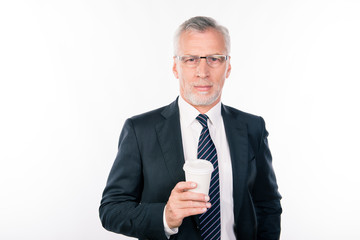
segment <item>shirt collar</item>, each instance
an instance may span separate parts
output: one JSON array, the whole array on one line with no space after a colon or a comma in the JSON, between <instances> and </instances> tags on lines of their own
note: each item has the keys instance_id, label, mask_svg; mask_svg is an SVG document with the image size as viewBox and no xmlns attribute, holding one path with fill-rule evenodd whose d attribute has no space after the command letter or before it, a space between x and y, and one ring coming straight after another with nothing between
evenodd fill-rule
<instances>
[{"instance_id":1,"label":"shirt collar","mask_svg":"<svg viewBox=\"0 0 360 240\"><path fill-rule=\"evenodd\" d=\"M198 110L188 103L180 96L178 101L180 116L182 123L184 123L184 126L189 127L195 120L196 122L196 118L200 113ZM219 102L206 113L205 114L209 117L209 121L211 125L218 126L221 122L222 118L221 117L221 102Z\"/></svg>"}]
</instances>

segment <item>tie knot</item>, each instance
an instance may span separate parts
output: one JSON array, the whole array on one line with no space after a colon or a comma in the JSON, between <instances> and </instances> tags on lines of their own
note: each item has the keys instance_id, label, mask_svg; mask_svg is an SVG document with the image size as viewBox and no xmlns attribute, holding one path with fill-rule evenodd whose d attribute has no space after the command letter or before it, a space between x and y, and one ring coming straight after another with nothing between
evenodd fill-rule
<instances>
[{"instance_id":1,"label":"tie knot","mask_svg":"<svg viewBox=\"0 0 360 240\"><path fill-rule=\"evenodd\" d=\"M208 127L207 124L207 122L208 116L204 114L199 114L196 118L203 127Z\"/></svg>"}]
</instances>

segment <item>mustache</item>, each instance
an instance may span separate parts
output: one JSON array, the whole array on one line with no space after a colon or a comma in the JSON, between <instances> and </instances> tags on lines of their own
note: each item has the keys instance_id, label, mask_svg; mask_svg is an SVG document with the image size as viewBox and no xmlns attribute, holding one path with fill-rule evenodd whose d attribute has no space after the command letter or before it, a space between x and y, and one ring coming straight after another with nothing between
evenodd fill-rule
<instances>
[{"instance_id":1,"label":"mustache","mask_svg":"<svg viewBox=\"0 0 360 240\"><path fill-rule=\"evenodd\" d=\"M202 78L197 81L192 83L191 82L191 86L213 86L214 84L213 82L206 78Z\"/></svg>"}]
</instances>

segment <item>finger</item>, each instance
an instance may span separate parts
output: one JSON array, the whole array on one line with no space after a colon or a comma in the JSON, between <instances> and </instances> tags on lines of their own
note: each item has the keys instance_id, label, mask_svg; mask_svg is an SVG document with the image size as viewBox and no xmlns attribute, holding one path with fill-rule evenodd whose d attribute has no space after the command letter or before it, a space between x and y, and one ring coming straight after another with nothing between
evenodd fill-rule
<instances>
[{"instance_id":1,"label":"finger","mask_svg":"<svg viewBox=\"0 0 360 240\"><path fill-rule=\"evenodd\" d=\"M185 192L184 192L178 195L178 199L181 201L191 201L208 202L210 200L209 196L206 195L202 193L198 193L189 191Z\"/></svg>"},{"instance_id":2,"label":"finger","mask_svg":"<svg viewBox=\"0 0 360 240\"><path fill-rule=\"evenodd\" d=\"M207 211L207 208L187 208L189 209L184 209L183 212L183 218L188 217L194 215L202 214L203 213Z\"/></svg>"},{"instance_id":3,"label":"finger","mask_svg":"<svg viewBox=\"0 0 360 240\"><path fill-rule=\"evenodd\" d=\"M179 203L178 208L183 208L181 209L190 208L207 208L207 209L211 207L211 203L209 202L190 201L183 201Z\"/></svg>"},{"instance_id":4,"label":"finger","mask_svg":"<svg viewBox=\"0 0 360 240\"><path fill-rule=\"evenodd\" d=\"M201 214L207 211L208 208L204 207L200 207L198 208L192 208L176 209L172 209L168 208L166 211L167 211L166 216L170 220L177 221L181 220L186 217L193 215Z\"/></svg>"},{"instance_id":5,"label":"finger","mask_svg":"<svg viewBox=\"0 0 360 240\"><path fill-rule=\"evenodd\" d=\"M211 203L210 202L198 201L178 201L174 202L169 202L168 204L170 205L171 209L178 209L195 208L209 208L211 207Z\"/></svg>"},{"instance_id":6,"label":"finger","mask_svg":"<svg viewBox=\"0 0 360 240\"><path fill-rule=\"evenodd\" d=\"M182 192L192 189L196 188L197 184L193 182L178 182L174 188L173 190L177 192Z\"/></svg>"}]
</instances>

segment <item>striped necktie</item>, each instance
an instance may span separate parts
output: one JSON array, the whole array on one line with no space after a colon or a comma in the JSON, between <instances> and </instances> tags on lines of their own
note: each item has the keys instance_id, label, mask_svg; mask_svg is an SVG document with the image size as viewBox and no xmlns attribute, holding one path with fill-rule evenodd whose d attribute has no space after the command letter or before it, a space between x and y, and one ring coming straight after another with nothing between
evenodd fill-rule
<instances>
[{"instance_id":1,"label":"striped necktie","mask_svg":"<svg viewBox=\"0 0 360 240\"><path fill-rule=\"evenodd\" d=\"M200 224L200 229L201 235L203 240L219 240L221 236L220 213L220 195L218 163L216 149L214 144L210 136L209 129L207 123L208 116L204 114L199 114L197 118L196 118L202 126L203 128L200 135L198 146L198 159L204 159L209 161L213 164L214 168L211 179L209 192L210 202L212 204L211 208L204 213L199 216Z\"/></svg>"}]
</instances>

